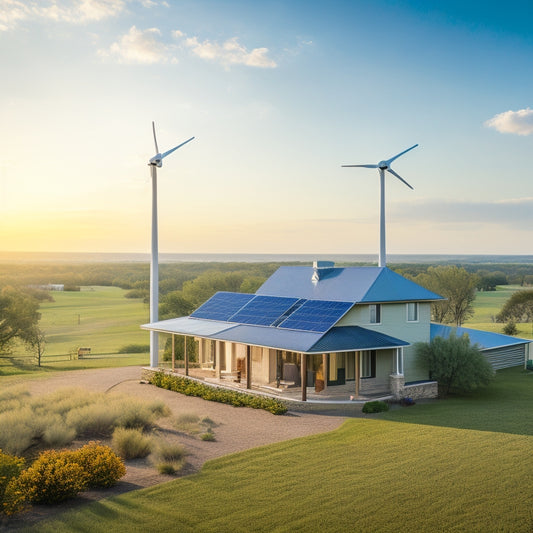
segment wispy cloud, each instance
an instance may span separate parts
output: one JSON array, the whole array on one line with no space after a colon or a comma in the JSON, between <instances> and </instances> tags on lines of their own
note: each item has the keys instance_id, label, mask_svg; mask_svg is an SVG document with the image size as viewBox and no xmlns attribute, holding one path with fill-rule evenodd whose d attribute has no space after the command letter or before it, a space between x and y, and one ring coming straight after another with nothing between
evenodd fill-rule
<instances>
[{"instance_id":1,"label":"wispy cloud","mask_svg":"<svg viewBox=\"0 0 533 533\"><path fill-rule=\"evenodd\" d=\"M269 56L269 49L264 47L254 48L250 50L240 43L237 37L231 38L221 43L208 40L208 39L201 41L195 36L187 38L183 32L177 30L173 32L173 36L178 39L184 39L184 45L191 50L193 54L205 60L212 61L221 64L226 67L232 65L242 65L260 68L273 68L277 67L277 63Z\"/></svg>"},{"instance_id":2,"label":"wispy cloud","mask_svg":"<svg viewBox=\"0 0 533 533\"><path fill-rule=\"evenodd\" d=\"M524 136L533 134L533 111L530 107L516 111L512 111L510 110L496 115L484 123L487 127L493 128L502 133L510 133Z\"/></svg>"},{"instance_id":3,"label":"wispy cloud","mask_svg":"<svg viewBox=\"0 0 533 533\"><path fill-rule=\"evenodd\" d=\"M439 200L422 200L393 205L391 213L396 220L402 220L407 222L426 223L445 223L450 225L487 224L510 226L518 228L530 227L533 222L533 196L524 198L482 202L463 200L465 201Z\"/></svg>"},{"instance_id":4,"label":"wispy cloud","mask_svg":"<svg viewBox=\"0 0 533 533\"><path fill-rule=\"evenodd\" d=\"M35 20L42 19L72 23L83 23L91 21L98 21L118 15L125 9L126 0L32 0L0 0L0 31L6 31L15 28L21 22L25 20Z\"/></svg>"},{"instance_id":5,"label":"wispy cloud","mask_svg":"<svg viewBox=\"0 0 533 533\"><path fill-rule=\"evenodd\" d=\"M171 62L177 61L172 54L173 47L162 42L160 29L155 28L151 28L144 30L139 30L133 25L129 31L118 40L111 45L109 49L99 49L98 54L103 58L111 58L116 60L121 63L132 64L151 64Z\"/></svg>"}]
</instances>

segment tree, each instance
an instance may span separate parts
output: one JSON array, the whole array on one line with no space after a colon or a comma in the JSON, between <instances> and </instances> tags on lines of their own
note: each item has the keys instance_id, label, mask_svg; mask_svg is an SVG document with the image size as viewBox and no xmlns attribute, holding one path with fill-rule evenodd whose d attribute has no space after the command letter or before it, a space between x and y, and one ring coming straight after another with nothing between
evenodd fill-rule
<instances>
[{"instance_id":1,"label":"tree","mask_svg":"<svg viewBox=\"0 0 533 533\"><path fill-rule=\"evenodd\" d=\"M415 282L423 286L429 290L446 298L446 300L433 303L431 310L433 320L440 323L453 323L458 326L474 314L473 303L475 298L476 288L479 279L477 275L468 272L463 268L455 266L439 266L428 268L426 273L420 274L413 278Z\"/></svg>"},{"instance_id":2,"label":"tree","mask_svg":"<svg viewBox=\"0 0 533 533\"><path fill-rule=\"evenodd\" d=\"M46 343L45 333L37 326L33 327L31 332L27 336L26 343L30 348L34 354L36 358L37 364L40 368L41 364L42 356L44 355Z\"/></svg>"},{"instance_id":3,"label":"tree","mask_svg":"<svg viewBox=\"0 0 533 533\"><path fill-rule=\"evenodd\" d=\"M469 392L481 386L486 386L494 376L494 371L492 367L476 345L471 345L469 337L465 334L459 338L453 333L446 339L437 335L430 343L419 343L415 344L416 355L422 363L429 367L430 377L438 382L440 396L447 396L451 391L458 392Z\"/></svg>"},{"instance_id":4,"label":"tree","mask_svg":"<svg viewBox=\"0 0 533 533\"><path fill-rule=\"evenodd\" d=\"M20 290L8 286L3 288L0 293L0 352L8 352L11 342L17 337L26 342L31 336L40 318L40 314L38 311L39 303L36 299Z\"/></svg>"},{"instance_id":5,"label":"tree","mask_svg":"<svg viewBox=\"0 0 533 533\"><path fill-rule=\"evenodd\" d=\"M516 324L513 320L509 320L503 328L503 334L512 336L517 335L518 331Z\"/></svg>"},{"instance_id":6,"label":"tree","mask_svg":"<svg viewBox=\"0 0 533 533\"><path fill-rule=\"evenodd\" d=\"M529 290L517 290L507 301L500 312L496 317L497 322L505 322L513 319L516 322L529 322L533 320L533 290L527 289Z\"/></svg>"},{"instance_id":7,"label":"tree","mask_svg":"<svg viewBox=\"0 0 533 533\"><path fill-rule=\"evenodd\" d=\"M483 291L492 291L496 290L496 286L501 285L508 285L507 275L503 272L499 271L489 272L485 270L479 270L477 273L479 280L477 286L478 290Z\"/></svg>"}]
</instances>

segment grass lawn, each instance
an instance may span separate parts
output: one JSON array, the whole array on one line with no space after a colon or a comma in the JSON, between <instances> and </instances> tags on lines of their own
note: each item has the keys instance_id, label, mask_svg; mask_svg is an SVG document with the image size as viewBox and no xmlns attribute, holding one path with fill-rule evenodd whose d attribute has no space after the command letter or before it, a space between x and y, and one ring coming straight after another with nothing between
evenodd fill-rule
<instances>
[{"instance_id":1,"label":"grass lawn","mask_svg":"<svg viewBox=\"0 0 533 533\"><path fill-rule=\"evenodd\" d=\"M507 285L505 286L498 286L495 291L477 292L474 304L475 311L473 317L466 321L463 326L467 327L500 333L503 333L504 323L498 323L492 320L500 312L503 306L513 293L524 288L518 285ZM517 323L518 332L517 336L527 338L533 338L531 323Z\"/></svg>"},{"instance_id":2,"label":"grass lawn","mask_svg":"<svg viewBox=\"0 0 533 533\"><path fill-rule=\"evenodd\" d=\"M533 441L531 409L533 402L533 376L518 368L499 372L495 383L477 395L398 409L367 419L350 419L337 431L259 448L208 462L200 474L91 504L80 510L63 513L52 520L42 520L32 531L134 531L227 532L274 531L378 532L450 531L485 532L500 531L531 532L533 528L533 469L530 464Z\"/></svg>"},{"instance_id":3,"label":"grass lawn","mask_svg":"<svg viewBox=\"0 0 533 533\"><path fill-rule=\"evenodd\" d=\"M0 357L0 376L19 374L37 373L41 374L53 371L148 364L149 360L148 350L143 354L118 354L118 350L123 346L130 344L149 345L149 333L140 329L140 325L149 321L149 308L139 299L124 299L125 290L115 287L82 287L81 292L52 292L55 302L43 302L40 307L42 317L39 324L46 336L46 348L40 370L34 364L33 357L22 344L17 345L12 358ZM91 356L81 360L69 360L68 353L76 351L78 347L91 347Z\"/></svg>"}]
</instances>

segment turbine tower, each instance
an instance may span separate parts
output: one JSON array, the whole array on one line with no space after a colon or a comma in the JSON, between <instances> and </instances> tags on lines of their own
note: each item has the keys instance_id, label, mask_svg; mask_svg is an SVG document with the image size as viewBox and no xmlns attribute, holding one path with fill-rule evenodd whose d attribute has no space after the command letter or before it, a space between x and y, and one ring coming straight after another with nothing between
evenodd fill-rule
<instances>
[{"instance_id":1,"label":"turbine tower","mask_svg":"<svg viewBox=\"0 0 533 533\"><path fill-rule=\"evenodd\" d=\"M376 164L348 165L342 165L342 167L357 167L378 169L380 177L380 188L381 192L380 197L380 236L379 267L386 267L386 234L385 227L385 171L390 173L401 181L412 190L414 188L390 167L391 163L401 156L418 146L416 143L415 145L387 160L384 160Z\"/></svg>"},{"instance_id":2,"label":"turbine tower","mask_svg":"<svg viewBox=\"0 0 533 533\"><path fill-rule=\"evenodd\" d=\"M152 125L156 154L150 159L148 164L151 170L152 186L152 222L151 245L150 284L150 323L158 322L159 281L158 270L158 225L157 202L157 168L162 166L162 160L176 150L194 139L193 137L173 148L161 154L159 151L157 142L154 121ZM158 366L158 352L159 346L158 333L154 331L150 331L150 365L153 369Z\"/></svg>"}]
</instances>

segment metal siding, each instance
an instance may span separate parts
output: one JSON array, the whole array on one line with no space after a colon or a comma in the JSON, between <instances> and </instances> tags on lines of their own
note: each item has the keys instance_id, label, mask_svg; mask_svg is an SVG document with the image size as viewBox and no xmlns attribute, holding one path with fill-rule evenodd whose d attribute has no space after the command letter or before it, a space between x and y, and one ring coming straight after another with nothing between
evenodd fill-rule
<instances>
[{"instance_id":1,"label":"metal siding","mask_svg":"<svg viewBox=\"0 0 533 533\"><path fill-rule=\"evenodd\" d=\"M495 370L517 366L521 366L524 364L525 356L525 344L518 345L510 346L495 349L485 350L482 352L492 366Z\"/></svg>"}]
</instances>

